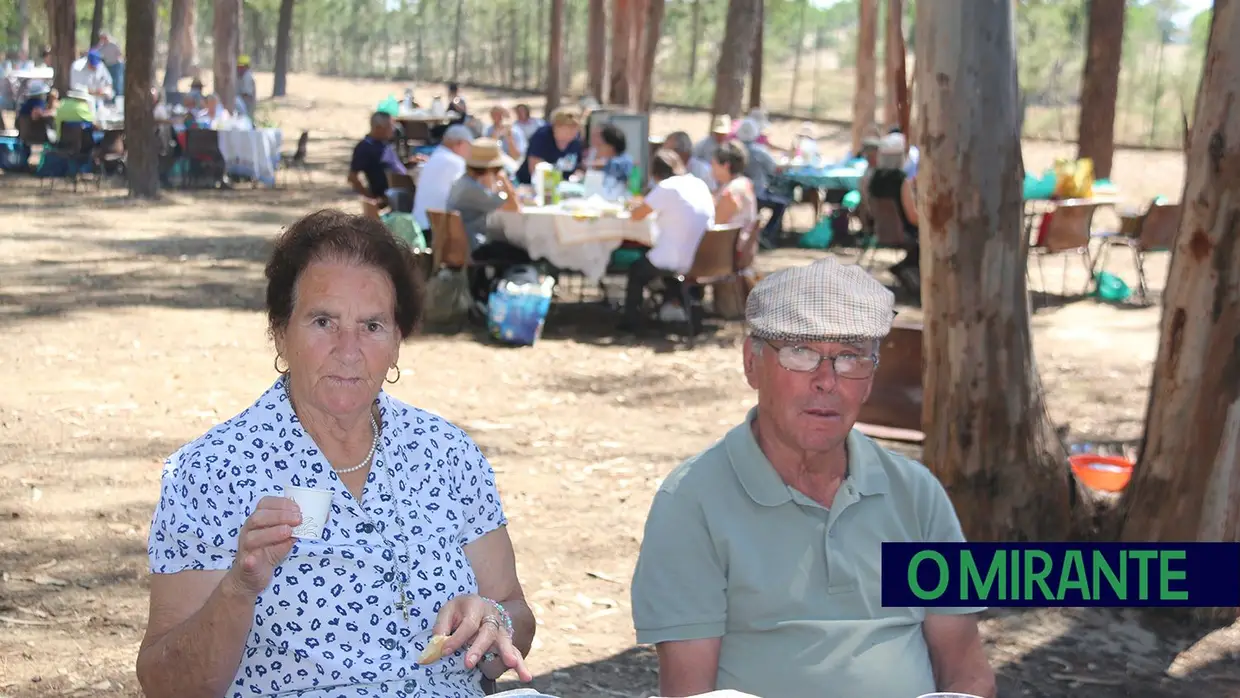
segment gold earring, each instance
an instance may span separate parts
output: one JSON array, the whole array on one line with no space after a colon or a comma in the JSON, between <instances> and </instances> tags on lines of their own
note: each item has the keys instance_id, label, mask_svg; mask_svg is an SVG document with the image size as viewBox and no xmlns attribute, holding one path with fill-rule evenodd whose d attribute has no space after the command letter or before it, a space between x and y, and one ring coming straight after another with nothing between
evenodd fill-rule
<instances>
[{"instance_id":1,"label":"gold earring","mask_svg":"<svg viewBox=\"0 0 1240 698\"><path fill-rule=\"evenodd\" d=\"M273 360L273 366L277 373L284 375L288 373L287 361L286 364L286 368L280 370L279 363L281 357L278 353Z\"/></svg>"},{"instance_id":2,"label":"gold earring","mask_svg":"<svg viewBox=\"0 0 1240 698\"><path fill-rule=\"evenodd\" d=\"M396 379L391 379L385 376L385 382L390 384L394 384L398 382L401 378L402 374L401 370L398 365L392 365L396 370Z\"/></svg>"}]
</instances>

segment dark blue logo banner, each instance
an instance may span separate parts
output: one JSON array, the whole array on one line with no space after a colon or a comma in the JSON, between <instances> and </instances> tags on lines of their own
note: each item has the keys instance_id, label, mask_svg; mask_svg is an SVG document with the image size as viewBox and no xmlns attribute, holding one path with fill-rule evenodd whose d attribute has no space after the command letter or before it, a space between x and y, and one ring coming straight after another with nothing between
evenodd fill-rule
<instances>
[{"instance_id":1,"label":"dark blue logo banner","mask_svg":"<svg viewBox=\"0 0 1240 698\"><path fill-rule=\"evenodd\" d=\"M1240 607L1240 543L881 543L882 599L883 606L940 607L1035 607L1039 606L1178 607Z\"/></svg>"}]
</instances>

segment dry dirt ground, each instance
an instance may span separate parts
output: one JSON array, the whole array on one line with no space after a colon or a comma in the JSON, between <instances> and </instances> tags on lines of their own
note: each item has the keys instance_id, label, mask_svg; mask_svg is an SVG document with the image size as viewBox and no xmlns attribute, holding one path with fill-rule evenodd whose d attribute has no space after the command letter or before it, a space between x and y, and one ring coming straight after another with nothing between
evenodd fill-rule
<instances>
[{"instance_id":1,"label":"dry dirt ground","mask_svg":"<svg viewBox=\"0 0 1240 698\"><path fill-rule=\"evenodd\" d=\"M261 312L262 268L272 236L298 216L320 206L355 207L342 185L349 142L362 134L368 109L404 86L293 76L290 97L272 111L287 133L311 129L312 182L275 191L171 192L159 204L133 205L114 187L98 193L49 194L28 178L0 177L0 510L0 696L140 695L132 668L146 616L146 534L164 456L249 404L275 377ZM494 464L509 516L522 579L541 624L530 662L539 689L563 696L649 696L655 692L655 665L648 649L635 648L627 590L646 511L659 480L678 462L713 442L743 415L753 397L741 378L737 325L719 325L692 350L672 340L615 341L608 329L615 318L589 306L556 308L542 342L530 349L502 349L470 335L418 337L403 347L404 378L391 390L397 397L443 414L470 431ZM993 613L984 623L986 644L1007 696L1240 696L1240 627L1205 629L1153 623L1126 612L1045 611ZM1054 418L1082 437L1130 439L1139 435L1157 337L1158 307L1115 307L1080 298L1051 303L1034 316L1036 354ZM1179 189L1184 166L1174 154L1121 153L1115 179L1135 201ZM783 249L761 257L765 268L802 264L824 253ZM706 116L659 113L655 132L683 126L704 133ZM1029 144L1026 159L1040 166L1067 149ZM1150 264L1153 287L1161 290L1167 261L1157 255ZM1134 282L1129 260L1117 255L1117 273ZM1073 263L1068 282L1079 287L1085 277ZM796 125L780 124L775 135L787 137ZM1047 276L1058 289L1058 261Z\"/></svg>"}]
</instances>

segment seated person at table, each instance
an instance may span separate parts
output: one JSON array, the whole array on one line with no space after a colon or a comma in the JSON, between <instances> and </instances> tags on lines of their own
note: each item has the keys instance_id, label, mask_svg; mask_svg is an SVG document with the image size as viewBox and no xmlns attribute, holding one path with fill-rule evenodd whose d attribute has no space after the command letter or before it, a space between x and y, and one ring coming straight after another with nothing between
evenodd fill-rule
<instances>
[{"instance_id":1,"label":"seated person at table","mask_svg":"<svg viewBox=\"0 0 1240 698\"><path fill-rule=\"evenodd\" d=\"M376 112L370 118L370 132L354 148L347 178L350 185L363 201L379 209L389 207L387 173L407 174L406 168L399 160L391 143L394 128L392 118L388 113ZM365 185L361 180L365 176Z\"/></svg>"},{"instance_id":2,"label":"seated person at table","mask_svg":"<svg viewBox=\"0 0 1240 698\"><path fill-rule=\"evenodd\" d=\"M743 236L752 233L751 229L758 219L757 200L752 182L744 174L747 163L747 155L745 150L738 142L730 141L720 146L715 152L712 162L712 177L719 183L715 196L716 215L715 220L717 225L726 225L740 227Z\"/></svg>"},{"instance_id":3,"label":"seated person at table","mask_svg":"<svg viewBox=\"0 0 1240 698\"><path fill-rule=\"evenodd\" d=\"M757 197L759 209L770 209L771 215L761 234L761 241L764 247L771 248L776 247L782 226L782 220L790 201L785 197L775 193L769 188L772 179L778 171L778 165L766 146L758 142L761 128L757 122L746 118L737 130L737 139L745 146L748 159L745 175L752 181L754 190Z\"/></svg>"},{"instance_id":4,"label":"seated person at table","mask_svg":"<svg viewBox=\"0 0 1240 698\"><path fill-rule=\"evenodd\" d=\"M103 61L101 54L96 49L91 49L85 56L76 60L71 64L70 83L70 88L80 90L89 95L93 100L108 101L112 99L114 95L113 81L111 75Z\"/></svg>"},{"instance_id":5,"label":"seated person at table","mask_svg":"<svg viewBox=\"0 0 1240 698\"><path fill-rule=\"evenodd\" d=\"M518 212L522 209L516 191L504 170L504 161L498 144L492 138L479 138L472 143L465 159L466 173L453 184L447 198L446 210L459 212L474 262L488 263L472 270L471 289L476 302L485 304L489 297L493 279L500 276L511 265L531 262L528 253L523 249L504 241L488 239L488 216L498 210ZM494 271L494 276L488 276L488 266Z\"/></svg>"},{"instance_id":6,"label":"seated person at table","mask_svg":"<svg viewBox=\"0 0 1240 698\"><path fill-rule=\"evenodd\" d=\"M454 82L448 84L448 100L447 111L455 114L453 123L463 123L468 117L468 112L464 98L460 94L459 85Z\"/></svg>"},{"instance_id":7,"label":"seated person at table","mask_svg":"<svg viewBox=\"0 0 1240 698\"><path fill-rule=\"evenodd\" d=\"M638 222L656 213L659 233L655 245L629 268L621 330L630 331L639 327L645 287L653 279L687 273L691 269L699 243L706 231L714 222L714 200L704 182L686 173L678 154L666 149L659 149L651 160L651 173L655 186L630 216ZM682 306L678 287L671 278L664 278L667 285L666 303L660 310L660 319L666 322L682 320L687 310Z\"/></svg>"},{"instance_id":8,"label":"seated person at table","mask_svg":"<svg viewBox=\"0 0 1240 698\"><path fill-rule=\"evenodd\" d=\"M66 98L62 101L55 114L55 126L58 137L63 136L63 125L67 123L82 125L83 137L82 146L83 152L87 152L94 146L92 133L94 128L95 114L92 104L93 100L90 94L78 89L71 89L66 94Z\"/></svg>"},{"instance_id":9,"label":"seated person at table","mask_svg":"<svg viewBox=\"0 0 1240 698\"><path fill-rule=\"evenodd\" d=\"M713 157L713 153L718 146L732 139L733 126L730 118L727 114L716 117L712 125L711 134L697 143L693 148L693 157L709 163Z\"/></svg>"},{"instance_id":10,"label":"seated person at table","mask_svg":"<svg viewBox=\"0 0 1240 698\"><path fill-rule=\"evenodd\" d=\"M321 210L297 221L277 239L266 269L267 333L274 338L276 378L251 407L179 449L164 464L160 497L149 532L150 615L137 660L137 676L147 696L298 696L302 698L483 698L483 679L495 679L512 669L522 682L533 679L523 660L534 636L535 620L524 599L494 472L469 435L440 417L403 402L384 390L386 376L398 376L401 344L410 339L423 305L421 277L411 251L378 221ZM293 500L294 487L316 490L330 501L325 521L316 521Z\"/></svg>"},{"instance_id":11,"label":"seated person at table","mask_svg":"<svg viewBox=\"0 0 1240 698\"><path fill-rule=\"evenodd\" d=\"M205 100L204 85L200 78L194 78L191 83L190 90L184 97L184 105L188 111L195 112L205 107Z\"/></svg>"},{"instance_id":12,"label":"seated person at table","mask_svg":"<svg viewBox=\"0 0 1240 698\"><path fill-rule=\"evenodd\" d=\"M212 93L206 96L203 103L203 107L193 113L193 117L196 123L203 127L212 129L216 128L232 116L230 113L221 103L217 94Z\"/></svg>"},{"instance_id":13,"label":"seated person at table","mask_svg":"<svg viewBox=\"0 0 1240 698\"><path fill-rule=\"evenodd\" d=\"M494 105L489 113L493 123L485 128L483 135L498 142L504 155L514 166L524 158L528 140L523 132L512 124L507 122L509 115L508 109L502 105Z\"/></svg>"},{"instance_id":14,"label":"seated person at table","mask_svg":"<svg viewBox=\"0 0 1240 698\"><path fill-rule=\"evenodd\" d=\"M881 597L880 542L964 542L960 524L944 488L927 468L882 447L852 427L873 386L880 340L890 332L894 303L892 293L860 267L826 258L808 265L781 270L761 280L750 293L745 311L749 334L743 344L743 370L750 387L757 391L757 406L720 441L676 467L661 484L651 506L631 588L633 617L639 643L656 645L661 696L682 697L725 688L767 697L836 695L872 698L909 698L941 690L995 698L995 678L978 635L977 608L883 607Z\"/></svg>"},{"instance_id":15,"label":"seated person at table","mask_svg":"<svg viewBox=\"0 0 1240 698\"><path fill-rule=\"evenodd\" d=\"M668 135L665 139L663 147L675 151L685 164L686 172L704 181L712 192L716 190L717 184L712 174L711 160L702 160L693 155L693 145L690 135L683 131L677 131Z\"/></svg>"},{"instance_id":16,"label":"seated person at table","mask_svg":"<svg viewBox=\"0 0 1240 698\"><path fill-rule=\"evenodd\" d=\"M911 293L920 293L920 273L919 220L913 183L904 169L905 163L904 140L900 133L887 135L879 144L875 170L869 177L865 192L869 199L871 214L875 201L884 199L894 202L907 242L905 246L906 254L902 260L891 267L890 271L901 284Z\"/></svg>"},{"instance_id":17,"label":"seated person at table","mask_svg":"<svg viewBox=\"0 0 1240 698\"><path fill-rule=\"evenodd\" d=\"M424 233L429 230L432 237L436 232L430 228L427 210L446 210L448 195L454 183L465 174L466 167L464 157L469 153L470 145L474 138L472 133L467 127L458 124L448 128L445 132L440 145L436 147L421 169L415 194L413 216Z\"/></svg>"},{"instance_id":18,"label":"seated person at table","mask_svg":"<svg viewBox=\"0 0 1240 698\"><path fill-rule=\"evenodd\" d=\"M530 107L526 104L517 104L514 110L516 118L514 125L525 135L527 142L539 128L546 125L544 120L532 117Z\"/></svg>"},{"instance_id":19,"label":"seated person at table","mask_svg":"<svg viewBox=\"0 0 1240 698\"><path fill-rule=\"evenodd\" d=\"M531 137L525 160L517 172L517 181L521 184L531 184L533 172L539 163L549 162L566 176L584 168L583 147L581 136L582 121L579 112L572 108L565 107L556 110L552 115L551 123L541 128Z\"/></svg>"},{"instance_id":20,"label":"seated person at table","mask_svg":"<svg viewBox=\"0 0 1240 698\"><path fill-rule=\"evenodd\" d=\"M599 130L598 158L602 163L601 168L609 184L627 187L629 177L634 167L634 163L631 157L626 153L626 136L620 128L610 123L606 123Z\"/></svg>"}]
</instances>

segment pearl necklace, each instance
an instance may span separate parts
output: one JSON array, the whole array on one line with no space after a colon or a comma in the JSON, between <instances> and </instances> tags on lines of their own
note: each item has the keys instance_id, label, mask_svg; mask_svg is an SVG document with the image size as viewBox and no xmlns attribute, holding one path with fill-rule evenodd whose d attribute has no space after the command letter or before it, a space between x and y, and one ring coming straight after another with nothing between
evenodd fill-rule
<instances>
[{"instance_id":1,"label":"pearl necklace","mask_svg":"<svg viewBox=\"0 0 1240 698\"><path fill-rule=\"evenodd\" d=\"M337 475L355 472L367 466L372 460L379 445L379 429L372 410L370 414L370 422L372 429L372 443L368 453L362 462L356 466L345 469L336 469ZM284 376L284 386L283 386L291 408L296 415L295 407L292 402L291 390L287 376Z\"/></svg>"},{"instance_id":2,"label":"pearl necklace","mask_svg":"<svg viewBox=\"0 0 1240 698\"><path fill-rule=\"evenodd\" d=\"M375 419L372 412L370 419L372 430L372 444L367 455L361 463L356 466L345 469L336 469L337 474L345 474L357 471L367 466L373 458L379 443L379 430Z\"/></svg>"}]
</instances>

